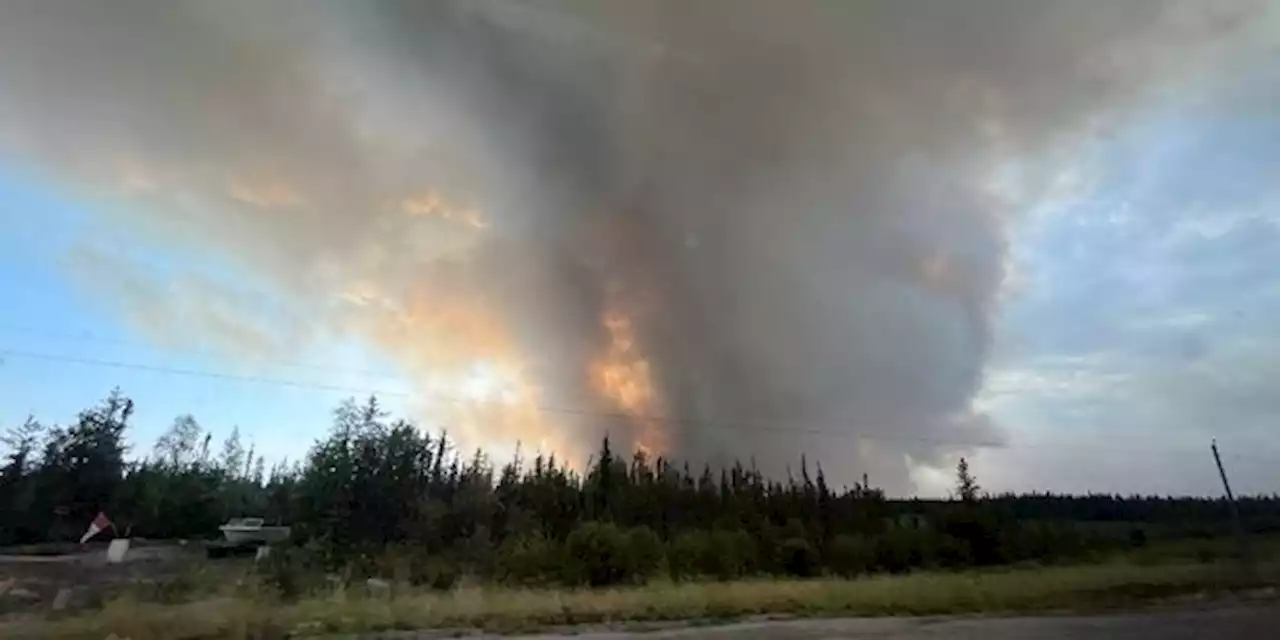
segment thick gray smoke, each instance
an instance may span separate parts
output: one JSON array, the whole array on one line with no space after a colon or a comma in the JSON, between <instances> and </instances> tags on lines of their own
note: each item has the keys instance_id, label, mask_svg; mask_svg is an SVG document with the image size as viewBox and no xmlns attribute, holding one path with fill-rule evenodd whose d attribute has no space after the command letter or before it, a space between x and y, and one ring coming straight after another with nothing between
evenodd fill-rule
<instances>
[{"instance_id":1,"label":"thick gray smoke","mask_svg":"<svg viewBox=\"0 0 1280 640\"><path fill-rule=\"evenodd\" d=\"M542 405L680 416L662 421L553 416L539 426L559 448L588 448L604 429L693 460L753 457L770 471L807 453L840 482L867 472L890 491L907 489L909 462L929 464L957 448L1001 441L1000 432L970 405L980 383L1015 205L1038 190L1034 159L1075 146L1191 72L1238 23L1244 5L1223 13L1198 2L1049 3L1016 0L843 2L754 1L462 2L59 2L14 0L0 5L0 153L81 185L120 192L128 241L197 248L237 269L236 279L192 271L179 287L142 275L135 260L87 243L72 263L91 266L99 285L114 283L127 312L160 334L172 323L260 352L351 330L422 377L515 352ZM492 416L472 437L496 439L537 436ZM622 378L601 374L603 357Z\"/></svg>"}]
</instances>

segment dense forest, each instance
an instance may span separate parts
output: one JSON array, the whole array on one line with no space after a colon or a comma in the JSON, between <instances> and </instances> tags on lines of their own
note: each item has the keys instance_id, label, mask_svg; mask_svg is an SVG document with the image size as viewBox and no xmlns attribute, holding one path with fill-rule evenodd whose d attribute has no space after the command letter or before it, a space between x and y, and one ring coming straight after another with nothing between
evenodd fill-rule
<instances>
[{"instance_id":1,"label":"dense forest","mask_svg":"<svg viewBox=\"0 0 1280 640\"><path fill-rule=\"evenodd\" d=\"M615 451L606 439L584 472L576 472L550 455L495 465L481 452L458 452L445 434L431 434L404 420L390 420L373 397L361 404L349 399L335 410L332 426L300 463L268 465L234 433L219 444L190 416L178 417L146 456L127 456L124 437L135 405L117 390L66 426L49 426L32 419L7 430L0 480L0 545L76 539L98 511L105 511L116 525L110 535L156 538L209 538L228 517L256 515L293 525L293 550L276 555L325 567L385 574L389 562L414 581L448 585L462 572L514 583L556 582L602 584L638 581L665 571L675 578L783 574L800 576L998 564L1025 561L1053 562L1143 545L1156 538L1214 537L1230 527L1228 504L1218 499L1096 495L986 495L962 460L951 500L894 500L865 482L849 487L829 487L821 467L799 460L794 478L766 478L749 463L714 469ZM1248 497L1239 502L1245 526L1256 531L1280 530L1280 497Z\"/></svg>"}]
</instances>

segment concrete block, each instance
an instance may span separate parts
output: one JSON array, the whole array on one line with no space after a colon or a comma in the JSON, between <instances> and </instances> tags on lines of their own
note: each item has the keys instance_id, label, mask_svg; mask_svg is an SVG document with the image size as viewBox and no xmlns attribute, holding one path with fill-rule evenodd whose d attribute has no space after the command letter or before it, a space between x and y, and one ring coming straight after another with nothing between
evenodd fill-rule
<instances>
[{"instance_id":1,"label":"concrete block","mask_svg":"<svg viewBox=\"0 0 1280 640\"><path fill-rule=\"evenodd\" d=\"M54 597L52 604L52 609L55 611L60 611L65 609L70 601L72 594L72 588L61 588Z\"/></svg>"},{"instance_id":2,"label":"concrete block","mask_svg":"<svg viewBox=\"0 0 1280 640\"><path fill-rule=\"evenodd\" d=\"M126 538L118 538L111 541L106 552L106 556L108 564L118 564L124 562L127 553L130 545L130 540Z\"/></svg>"},{"instance_id":3,"label":"concrete block","mask_svg":"<svg viewBox=\"0 0 1280 640\"><path fill-rule=\"evenodd\" d=\"M40 600L40 595L28 589L21 587L13 587L6 592L8 597L21 600Z\"/></svg>"},{"instance_id":4,"label":"concrete block","mask_svg":"<svg viewBox=\"0 0 1280 640\"><path fill-rule=\"evenodd\" d=\"M384 597L390 594L391 586L388 581L376 578L370 578L365 582L370 596L377 597Z\"/></svg>"}]
</instances>

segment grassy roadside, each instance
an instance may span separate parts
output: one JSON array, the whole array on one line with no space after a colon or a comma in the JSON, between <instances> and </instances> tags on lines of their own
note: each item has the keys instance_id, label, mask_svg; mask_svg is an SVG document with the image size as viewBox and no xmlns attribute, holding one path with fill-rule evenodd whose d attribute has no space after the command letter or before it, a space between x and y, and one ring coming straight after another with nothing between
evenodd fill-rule
<instances>
[{"instance_id":1,"label":"grassy roadside","mask_svg":"<svg viewBox=\"0 0 1280 640\"><path fill-rule=\"evenodd\" d=\"M397 629L480 628L496 631L516 631L564 625L654 621L724 619L755 615L848 616L1002 613L1115 607L1191 593L1218 592L1273 583L1280 567L1267 567L1243 578L1235 565L1222 563L1143 566L1127 563L961 573L924 573L902 576L879 576L856 580L769 580L722 583L655 584L644 587L603 590L527 590L503 588L463 588L448 592L410 592L391 597L358 597L342 591L288 605L253 593L168 605L119 600L94 613L56 620L30 619L0 623L0 638L103 638L112 633L130 640L220 638L269 638Z\"/></svg>"}]
</instances>

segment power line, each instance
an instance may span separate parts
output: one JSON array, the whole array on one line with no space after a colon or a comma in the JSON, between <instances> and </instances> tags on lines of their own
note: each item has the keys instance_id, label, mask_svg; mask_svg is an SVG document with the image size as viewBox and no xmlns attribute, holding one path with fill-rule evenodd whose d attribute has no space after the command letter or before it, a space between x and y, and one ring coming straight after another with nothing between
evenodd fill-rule
<instances>
[{"instance_id":1,"label":"power line","mask_svg":"<svg viewBox=\"0 0 1280 640\"><path fill-rule=\"evenodd\" d=\"M144 371L159 373L254 383L271 384L282 386L349 393L385 395L390 396L407 397L412 394L382 389L365 388L305 382L281 378L262 377L155 365L42 353L0 347L0 357L9 357Z\"/></svg>"},{"instance_id":2,"label":"power line","mask_svg":"<svg viewBox=\"0 0 1280 640\"><path fill-rule=\"evenodd\" d=\"M809 426L788 423L786 427L771 423L693 419L676 416L659 416L555 406L535 405L535 409L541 412L590 417L663 423L684 426L694 426L845 438L862 438L874 440L912 442L926 444L977 447L1008 448L1009 444L996 441L968 442L899 434L852 432L837 428ZM456 403L511 405L497 401L451 396L440 393L410 393L376 388L301 382L288 379L241 375L102 360L10 351L10 356L31 358L190 376L366 395L370 394L393 397L416 397L429 396ZM177 355L224 355L213 351L165 349L142 341L112 338L85 332L78 333L55 331L27 326L0 323L0 329L35 335L86 342L148 348ZM254 362L265 364L341 374L351 373L410 383L411 379L387 372L364 369L349 369L318 364L282 361L253 357ZM1022 448L1039 448L1034 445L1022 444Z\"/></svg>"},{"instance_id":3,"label":"power line","mask_svg":"<svg viewBox=\"0 0 1280 640\"><path fill-rule=\"evenodd\" d=\"M622 420L634 420L680 425L844 438L863 438L873 440L913 442L926 444L992 448L1059 449L1059 445L1012 444L995 441L968 442L897 434L852 432L833 427L818 427L787 423L786 427L772 423L691 419L677 416L656 416L556 406L534 405L539 412ZM512 406L499 401L451 396L438 392L406 392L375 388L302 382L290 379L252 376L73 357L10 351L11 356L38 359L199 377L365 395L369 394L392 397L428 397L455 403ZM86 331L80 332L56 331L30 326L0 323L0 330L83 342L144 348L178 356L202 355L225 356L222 352L211 350L166 348L142 341L104 336ZM248 355L252 362L273 366L337 374L350 374L412 384L416 382L411 378L387 371L358 368L347 368L308 362L286 361ZM1275 463L1274 459L1253 457L1243 454L1230 454L1228 458L1256 462ZM1169 455L1201 456L1200 452L1189 449L1172 451ZM1114 434L1108 434L1109 449L1114 449ZM1148 449L1144 441L1140 448Z\"/></svg>"},{"instance_id":4,"label":"power line","mask_svg":"<svg viewBox=\"0 0 1280 640\"><path fill-rule=\"evenodd\" d=\"M494 400L460 397L437 392L412 393L385 389L307 382L283 378L256 376L183 368L33 352L4 347L0 351L0 356L113 368L241 382L364 395L374 395L392 397L424 397L462 404L482 404L510 407L510 403ZM964 442L910 435L839 431L803 425L785 426L763 423L710 421L685 418L677 416L658 416L534 404L530 408L540 412L620 420L667 423L675 425L747 430L890 441L914 442L927 444L976 447L999 447L1003 444L995 441Z\"/></svg>"},{"instance_id":5,"label":"power line","mask_svg":"<svg viewBox=\"0 0 1280 640\"><path fill-rule=\"evenodd\" d=\"M255 376L100 359L57 355L6 348L0 348L0 356L95 366L241 382L365 395L374 395L394 397L426 397L463 404L485 404L509 407L509 403L494 400L463 398L437 392L413 393L385 389L306 382L282 378ZM779 426L775 424L695 420L676 416L657 416L535 404L530 407L540 412L598 418L658 422L682 426L695 426L739 430L744 430L890 441L914 442L927 444L974 447L1000 447L1003 443L992 441L965 442L911 435L839 431L803 425Z\"/></svg>"},{"instance_id":6,"label":"power line","mask_svg":"<svg viewBox=\"0 0 1280 640\"><path fill-rule=\"evenodd\" d=\"M681 426L778 433L788 435L810 435L824 437L865 439L875 441L908 442L941 446L1005 449L1052 449L1064 454L1059 445L1014 444L996 441L964 441L913 435L839 430L808 425L734 421L710 421L671 416L656 416L537 404L529 406L537 412L617 420L655 422ZM419 397L461 404L484 405L511 407L510 403L490 399L466 398L438 392L408 392L385 389L308 382L282 378L256 376L110 360L50 354L0 347L0 356L184 376L353 394L408 398ZM1276 460L1239 454L1225 457L1275 465ZM1167 450L1162 455L1201 456L1199 452L1187 450Z\"/></svg>"},{"instance_id":7,"label":"power line","mask_svg":"<svg viewBox=\"0 0 1280 640\"><path fill-rule=\"evenodd\" d=\"M88 332L53 331L48 329L19 325L0 323L0 331L4 331L63 340L141 348L182 356L224 356L224 353L209 349L181 349L166 347L143 341L105 336ZM250 354L247 357L255 362L279 367L312 370L322 372L363 375L368 377L408 381L403 375L383 370L359 368L337 367L315 363L283 360L278 360Z\"/></svg>"}]
</instances>

